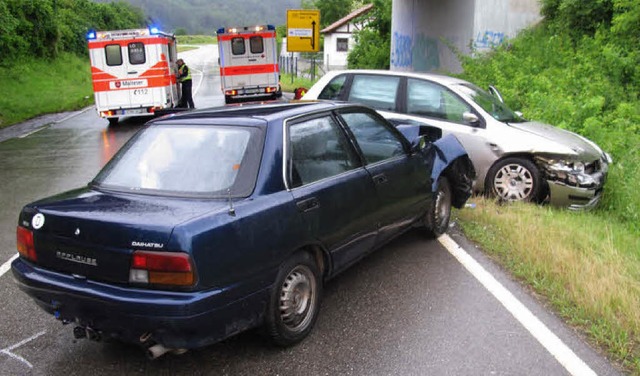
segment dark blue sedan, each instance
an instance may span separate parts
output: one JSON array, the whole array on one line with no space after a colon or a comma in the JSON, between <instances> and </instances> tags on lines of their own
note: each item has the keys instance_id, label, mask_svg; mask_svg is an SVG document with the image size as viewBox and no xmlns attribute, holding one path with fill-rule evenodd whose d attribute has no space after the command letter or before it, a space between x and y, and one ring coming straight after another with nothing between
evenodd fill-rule
<instances>
[{"instance_id":1,"label":"dark blue sedan","mask_svg":"<svg viewBox=\"0 0 640 376\"><path fill-rule=\"evenodd\" d=\"M430 143L429 130L418 125L392 125L374 111L360 105L325 103L283 103L273 105L228 107L187 113L156 119L132 138L87 186L26 205L20 215L17 230L18 257L11 266L19 287L62 323L73 323L75 338L112 339L142 344L150 357L211 344L250 328L262 326L275 343L288 346L302 340L311 330L318 315L323 283L383 244L412 227L423 227L427 235L436 236L446 231L452 206L461 207L469 196L474 173L466 153L453 136Z\"/></svg>"}]
</instances>

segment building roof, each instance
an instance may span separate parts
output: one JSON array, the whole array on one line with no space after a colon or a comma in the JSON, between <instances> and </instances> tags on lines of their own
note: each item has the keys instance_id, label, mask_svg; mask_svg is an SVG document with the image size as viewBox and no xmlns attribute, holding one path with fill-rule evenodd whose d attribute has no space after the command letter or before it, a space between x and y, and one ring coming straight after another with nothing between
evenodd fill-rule
<instances>
[{"instance_id":1,"label":"building roof","mask_svg":"<svg viewBox=\"0 0 640 376\"><path fill-rule=\"evenodd\" d=\"M368 12L374 7L373 2L367 5L352 12L348 15L344 17L330 25L320 31L320 33L329 33L334 31L345 24L349 23L351 21L355 18Z\"/></svg>"}]
</instances>

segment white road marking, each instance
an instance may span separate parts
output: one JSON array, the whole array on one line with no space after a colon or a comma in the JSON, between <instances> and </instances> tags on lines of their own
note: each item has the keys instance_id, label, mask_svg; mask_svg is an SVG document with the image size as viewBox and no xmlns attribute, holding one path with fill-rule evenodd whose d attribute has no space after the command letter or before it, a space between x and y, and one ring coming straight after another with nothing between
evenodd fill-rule
<instances>
[{"instance_id":1,"label":"white road marking","mask_svg":"<svg viewBox=\"0 0 640 376\"><path fill-rule=\"evenodd\" d=\"M200 76L200 80L196 86L195 90L193 90L193 95L194 97L197 93L204 79L204 76L203 71L199 70L195 68L192 68L193 71L198 72Z\"/></svg>"},{"instance_id":2,"label":"white road marking","mask_svg":"<svg viewBox=\"0 0 640 376\"><path fill-rule=\"evenodd\" d=\"M42 331L18 343L4 349L0 350L0 353L4 354L12 358L21 362L30 368L33 368L33 365L25 359L18 355L11 352L13 350L45 334L47 331Z\"/></svg>"},{"instance_id":3,"label":"white road marking","mask_svg":"<svg viewBox=\"0 0 640 376\"><path fill-rule=\"evenodd\" d=\"M18 138L22 139L27 137L40 131L48 127L46 125L39 128L25 134L18 136Z\"/></svg>"},{"instance_id":4,"label":"white road marking","mask_svg":"<svg viewBox=\"0 0 640 376\"><path fill-rule=\"evenodd\" d=\"M18 253L14 254L9 260L0 266L0 277L4 275L10 269L11 265L12 262L18 257Z\"/></svg>"},{"instance_id":5,"label":"white road marking","mask_svg":"<svg viewBox=\"0 0 640 376\"><path fill-rule=\"evenodd\" d=\"M512 294L463 249L446 234L445 234L438 238L439 242L473 275L538 341L550 354L554 356L563 367L572 375L588 376L597 374L567 346Z\"/></svg>"}]
</instances>

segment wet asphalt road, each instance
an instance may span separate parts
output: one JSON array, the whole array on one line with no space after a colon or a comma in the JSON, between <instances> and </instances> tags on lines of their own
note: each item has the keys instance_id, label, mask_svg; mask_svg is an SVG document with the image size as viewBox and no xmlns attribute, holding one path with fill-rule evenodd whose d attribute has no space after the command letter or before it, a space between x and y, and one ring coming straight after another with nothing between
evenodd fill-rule
<instances>
[{"instance_id":1,"label":"wet asphalt road","mask_svg":"<svg viewBox=\"0 0 640 376\"><path fill-rule=\"evenodd\" d=\"M404 235L362 261L326 285L320 316L311 336L295 347L285 349L273 347L254 330L215 345L191 351L181 356L169 355L154 361L147 360L138 346L72 340L72 325L64 326L42 311L17 289L10 271L0 277L0 318L0 375L126 375L130 374L173 375L537 375L565 375L570 373L437 241L424 238L417 230ZM20 208L30 201L86 184L124 142L143 126L144 120L128 119L111 128L91 108L75 113L56 115L0 132L0 265L15 255L15 229ZM597 374L614 376L618 372L582 339L463 238L452 228L451 237L463 247L589 366ZM194 98L197 109L222 104L217 66L217 54L213 48L203 48L180 54L194 72Z\"/></svg>"}]
</instances>

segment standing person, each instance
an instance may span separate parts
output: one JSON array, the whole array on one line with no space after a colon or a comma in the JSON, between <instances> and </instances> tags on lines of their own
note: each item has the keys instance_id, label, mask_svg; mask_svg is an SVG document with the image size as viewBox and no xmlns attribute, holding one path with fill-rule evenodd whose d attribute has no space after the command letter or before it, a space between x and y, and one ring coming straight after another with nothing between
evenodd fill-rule
<instances>
[{"instance_id":1,"label":"standing person","mask_svg":"<svg viewBox=\"0 0 640 376\"><path fill-rule=\"evenodd\" d=\"M182 93L180 101L177 107L182 107L195 108L192 96L192 80L189 68L187 66L181 58L176 61L178 68L177 80L181 83Z\"/></svg>"}]
</instances>

